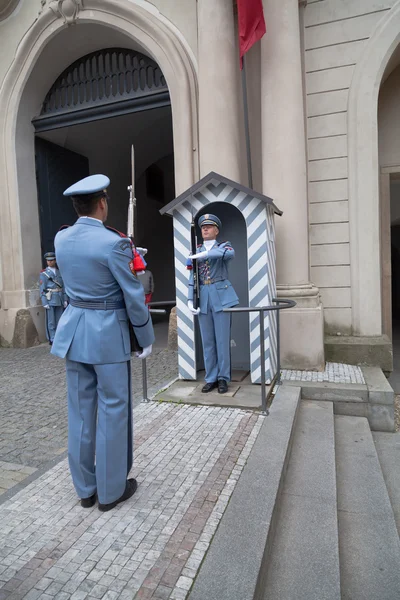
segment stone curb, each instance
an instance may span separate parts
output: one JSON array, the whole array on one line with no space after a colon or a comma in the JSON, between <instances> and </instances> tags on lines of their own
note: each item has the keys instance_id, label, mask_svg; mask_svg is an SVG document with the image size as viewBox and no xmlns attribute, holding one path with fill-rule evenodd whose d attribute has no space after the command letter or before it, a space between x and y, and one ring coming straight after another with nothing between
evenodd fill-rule
<instances>
[{"instance_id":1,"label":"stone curb","mask_svg":"<svg viewBox=\"0 0 400 600\"><path fill-rule=\"evenodd\" d=\"M387 379L379 367L362 367L362 371L365 379L369 394L369 402L375 404L393 404L394 400L394 392Z\"/></svg>"},{"instance_id":2,"label":"stone curb","mask_svg":"<svg viewBox=\"0 0 400 600\"><path fill-rule=\"evenodd\" d=\"M290 386L301 387L303 399L312 400L324 400L334 402L368 402L368 389L366 384L344 384L323 382L289 381L284 380L283 386Z\"/></svg>"}]
</instances>

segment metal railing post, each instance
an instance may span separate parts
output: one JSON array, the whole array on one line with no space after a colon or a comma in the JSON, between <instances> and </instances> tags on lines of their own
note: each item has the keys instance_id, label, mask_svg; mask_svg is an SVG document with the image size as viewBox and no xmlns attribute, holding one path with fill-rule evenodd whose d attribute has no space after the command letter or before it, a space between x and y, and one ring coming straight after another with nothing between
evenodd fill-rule
<instances>
[{"instance_id":1,"label":"metal railing post","mask_svg":"<svg viewBox=\"0 0 400 600\"><path fill-rule=\"evenodd\" d=\"M280 311L278 310L276 311L277 315L277 386L281 385L281 376L280 355Z\"/></svg>"},{"instance_id":2,"label":"metal railing post","mask_svg":"<svg viewBox=\"0 0 400 600\"><path fill-rule=\"evenodd\" d=\"M265 362L265 340L264 311L260 309L259 314L260 336L260 344L261 376L261 390L262 408L262 412L267 415L268 413L266 403L266 391L265 387L266 385Z\"/></svg>"},{"instance_id":3,"label":"metal railing post","mask_svg":"<svg viewBox=\"0 0 400 600\"><path fill-rule=\"evenodd\" d=\"M147 381L147 364L146 359L142 359L142 397L143 395L142 401L145 402L149 402L148 396Z\"/></svg>"}]
</instances>

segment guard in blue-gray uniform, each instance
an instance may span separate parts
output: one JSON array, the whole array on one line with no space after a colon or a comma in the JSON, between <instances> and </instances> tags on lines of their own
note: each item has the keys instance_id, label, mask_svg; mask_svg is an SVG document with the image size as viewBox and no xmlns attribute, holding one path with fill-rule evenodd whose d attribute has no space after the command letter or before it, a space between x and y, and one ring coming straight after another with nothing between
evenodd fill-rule
<instances>
[{"instance_id":1,"label":"guard in blue-gray uniform","mask_svg":"<svg viewBox=\"0 0 400 600\"><path fill-rule=\"evenodd\" d=\"M145 304L143 288L133 268L133 247L130 239L104 226L108 211L108 196L106 190L110 182L105 175L94 175L79 181L64 192L64 196L72 196L73 204L79 218L74 225L59 231L55 239L55 251L69 301L69 305L60 319L51 353L66 359L68 394L68 425L69 429L68 452L71 475L82 506L89 507L95 503L97 493L100 510L106 511L132 496L137 488L136 479L126 479L132 465L132 420L130 369L131 348L128 319L132 324L138 343L143 349L139 357L144 359L151 353L154 335L148 308Z\"/></svg>"},{"instance_id":2,"label":"guard in blue-gray uniform","mask_svg":"<svg viewBox=\"0 0 400 600\"><path fill-rule=\"evenodd\" d=\"M234 289L228 279L228 262L234 258L235 253L229 241L218 243L216 239L221 228L221 220L214 215L207 214L200 217L198 223L201 228L203 244L198 247L196 254L189 257L189 261L197 258L200 288L200 299L199 308L193 309L193 271L191 271L189 282L188 306L193 314L198 314L203 347L204 360L206 373L205 384L201 392L206 393L218 387L218 393L226 393L231 376L230 345L231 315L223 312L223 309L237 305L239 301Z\"/></svg>"},{"instance_id":3,"label":"guard in blue-gray uniform","mask_svg":"<svg viewBox=\"0 0 400 600\"><path fill-rule=\"evenodd\" d=\"M45 326L46 336L50 345L52 345L57 327L59 321L64 309L67 305L67 297L65 293L63 281L60 272L57 267L56 262L56 257L54 252L47 252L44 256L48 266L41 272L39 277L40 291L40 295L42 304L45 309Z\"/></svg>"}]
</instances>

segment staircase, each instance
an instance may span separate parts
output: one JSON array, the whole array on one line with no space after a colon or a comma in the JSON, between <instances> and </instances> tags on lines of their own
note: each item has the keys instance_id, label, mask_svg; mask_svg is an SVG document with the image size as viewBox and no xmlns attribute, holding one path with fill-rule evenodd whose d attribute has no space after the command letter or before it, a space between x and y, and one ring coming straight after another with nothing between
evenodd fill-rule
<instances>
[{"instance_id":1,"label":"staircase","mask_svg":"<svg viewBox=\"0 0 400 600\"><path fill-rule=\"evenodd\" d=\"M400 600L400 434L372 433L366 418L335 415L333 402L301 400L301 389L282 387L279 391L261 431L190 594L190 600L331 600Z\"/></svg>"},{"instance_id":2,"label":"staircase","mask_svg":"<svg viewBox=\"0 0 400 600\"><path fill-rule=\"evenodd\" d=\"M303 401L300 408L287 475L283 488L281 510L267 570L263 600L281 599L286 600L394 600L400 598L400 542L390 498L372 435L366 418L333 415L332 403ZM399 439L395 434L375 434L380 440L383 435ZM400 482L400 454L398 454L397 471Z\"/></svg>"}]
</instances>

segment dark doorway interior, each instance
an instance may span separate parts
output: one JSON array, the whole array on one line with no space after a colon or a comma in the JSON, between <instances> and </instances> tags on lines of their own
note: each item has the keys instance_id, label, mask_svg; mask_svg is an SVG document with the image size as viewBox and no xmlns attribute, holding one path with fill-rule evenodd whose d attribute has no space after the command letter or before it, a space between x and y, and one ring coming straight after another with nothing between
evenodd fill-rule
<instances>
[{"instance_id":1,"label":"dark doorway interior","mask_svg":"<svg viewBox=\"0 0 400 600\"><path fill-rule=\"evenodd\" d=\"M391 177L390 190L390 206L391 228L390 232L391 238L391 276L392 298L392 333L393 355L393 371L389 378L389 382L396 393L400 393L400 180L396 177Z\"/></svg>"},{"instance_id":2,"label":"dark doorway interior","mask_svg":"<svg viewBox=\"0 0 400 600\"><path fill-rule=\"evenodd\" d=\"M148 248L147 262L155 281L154 301L174 300L175 296L173 239L172 219L159 215L159 208L173 199L175 194L171 107L163 107L151 110L61 128L41 133L36 139L39 208L40 212L43 248L52 248L54 236L62 224L73 224L77 218L70 201L62 196L62 191L72 183L89 174L105 173L111 180L108 224L126 233L129 196L127 188L131 181L131 144L135 146L135 182L137 203L136 218L136 244Z\"/></svg>"},{"instance_id":3,"label":"dark doorway interior","mask_svg":"<svg viewBox=\"0 0 400 600\"><path fill-rule=\"evenodd\" d=\"M44 265L43 253L54 250L54 237L61 226L65 224L73 224L77 217L71 202L67 202L63 196L63 192L66 188L79 179L89 175L89 162L87 157L42 139L36 137L35 144L36 172L39 204L39 216L41 235L42 260Z\"/></svg>"}]
</instances>

